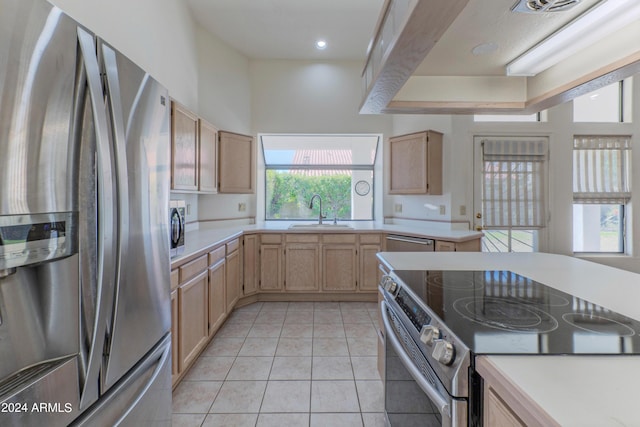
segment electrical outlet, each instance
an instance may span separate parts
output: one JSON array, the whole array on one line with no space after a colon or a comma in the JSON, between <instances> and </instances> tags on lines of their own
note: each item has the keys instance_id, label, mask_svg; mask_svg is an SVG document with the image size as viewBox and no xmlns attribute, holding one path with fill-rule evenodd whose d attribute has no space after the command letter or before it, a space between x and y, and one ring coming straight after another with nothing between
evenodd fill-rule
<instances>
[{"instance_id":1,"label":"electrical outlet","mask_svg":"<svg viewBox=\"0 0 640 427\"><path fill-rule=\"evenodd\" d=\"M402 204L400 203L396 203L394 206L394 211L397 213L401 213L402 211Z\"/></svg>"},{"instance_id":2,"label":"electrical outlet","mask_svg":"<svg viewBox=\"0 0 640 427\"><path fill-rule=\"evenodd\" d=\"M238 211L242 212L246 211L246 203L239 203L238 206Z\"/></svg>"},{"instance_id":3,"label":"electrical outlet","mask_svg":"<svg viewBox=\"0 0 640 427\"><path fill-rule=\"evenodd\" d=\"M467 211L466 210L466 205L460 205L459 210L459 215L463 216L466 215Z\"/></svg>"},{"instance_id":4,"label":"electrical outlet","mask_svg":"<svg viewBox=\"0 0 640 427\"><path fill-rule=\"evenodd\" d=\"M191 204L186 204L186 215L191 215Z\"/></svg>"},{"instance_id":5,"label":"electrical outlet","mask_svg":"<svg viewBox=\"0 0 640 427\"><path fill-rule=\"evenodd\" d=\"M439 205L439 214L441 215L445 215L446 211L446 206L444 205Z\"/></svg>"}]
</instances>

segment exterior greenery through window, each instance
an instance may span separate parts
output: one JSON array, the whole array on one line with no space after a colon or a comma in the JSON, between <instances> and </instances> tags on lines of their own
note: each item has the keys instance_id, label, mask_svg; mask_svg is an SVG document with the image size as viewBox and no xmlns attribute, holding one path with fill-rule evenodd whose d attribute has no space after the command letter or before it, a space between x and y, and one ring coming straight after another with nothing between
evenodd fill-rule
<instances>
[{"instance_id":1,"label":"exterior greenery through window","mask_svg":"<svg viewBox=\"0 0 640 427\"><path fill-rule=\"evenodd\" d=\"M322 214L330 220L373 220L373 173L378 140L378 136L364 135L262 135L261 139L265 165L265 220L302 220L317 219L320 212L320 203L314 203L313 209L308 208L312 195L319 194L322 200Z\"/></svg>"}]
</instances>

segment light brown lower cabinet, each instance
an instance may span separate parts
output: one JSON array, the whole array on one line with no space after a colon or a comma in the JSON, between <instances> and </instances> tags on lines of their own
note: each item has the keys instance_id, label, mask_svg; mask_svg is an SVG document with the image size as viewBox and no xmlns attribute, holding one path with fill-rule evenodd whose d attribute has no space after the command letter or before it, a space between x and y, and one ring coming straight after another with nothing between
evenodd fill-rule
<instances>
[{"instance_id":1,"label":"light brown lower cabinet","mask_svg":"<svg viewBox=\"0 0 640 427\"><path fill-rule=\"evenodd\" d=\"M240 258L239 251L235 250L226 256L226 302L227 312L231 312L233 307L239 299L241 291L240 274Z\"/></svg>"},{"instance_id":2,"label":"light brown lower cabinet","mask_svg":"<svg viewBox=\"0 0 640 427\"><path fill-rule=\"evenodd\" d=\"M181 371L188 367L191 363L198 355L200 351L207 342L209 334L208 331L208 272L205 270L179 287L178 290L178 331L179 370Z\"/></svg>"},{"instance_id":3,"label":"light brown lower cabinet","mask_svg":"<svg viewBox=\"0 0 640 427\"><path fill-rule=\"evenodd\" d=\"M242 295L247 296L255 294L258 290L259 277L260 275L259 268L259 235L255 234L251 235L247 235L243 237L243 274Z\"/></svg>"},{"instance_id":4,"label":"light brown lower cabinet","mask_svg":"<svg viewBox=\"0 0 640 427\"><path fill-rule=\"evenodd\" d=\"M483 406L483 425L494 427L560 427L559 423L551 417L517 385L512 382L491 360L489 356L479 356L476 360L476 370L483 379L483 393L484 397Z\"/></svg>"},{"instance_id":5,"label":"light brown lower cabinet","mask_svg":"<svg viewBox=\"0 0 640 427\"><path fill-rule=\"evenodd\" d=\"M177 376L180 372L179 367L178 340L179 333L178 332L178 315L179 311L178 298L178 290L176 289L171 292L171 317L172 321L171 332L172 358L172 384L176 381Z\"/></svg>"},{"instance_id":6,"label":"light brown lower cabinet","mask_svg":"<svg viewBox=\"0 0 640 427\"><path fill-rule=\"evenodd\" d=\"M225 282L226 276L226 260L223 258L209 268L208 274L209 276L209 299L208 322L208 331L210 338L217 331L224 321L227 313L226 306L226 286Z\"/></svg>"},{"instance_id":7,"label":"light brown lower cabinet","mask_svg":"<svg viewBox=\"0 0 640 427\"><path fill-rule=\"evenodd\" d=\"M311 292L319 290L319 280L320 276L319 265L319 245L315 243L295 243L286 245L285 254L285 287L286 291L302 291Z\"/></svg>"},{"instance_id":8,"label":"light brown lower cabinet","mask_svg":"<svg viewBox=\"0 0 640 427\"><path fill-rule=\"evenodd\" d=\"M259 252L260 256L260 270L259 287L261 292L282 292L284 283L283 268L283 248L281 244L261 244Z\"/></svg>"},{"instance_id":9,"label":"light brown lower cabinet","mask_svg":"<svg viewBox=\"0 0 640 427\"><path fill-rule=\"evenodd\" d=\"M360 291L376 291L382 275L381 271L378 267L378 261L376 254L381 251L381 246L373 244L361 244L359 248L359 276L358 287Z\"/></svg>"},{"instance_id":10,"label":"light brown lower cabinet","mask_svg":"<svg viewBox=\"0 0 640 427\"><path fill-rule=\"evenodd\" d=\"M484 393L484 415L483 419L484 425L495 427L526 427L526 426L510 407L505 403L491 386L486 386Z\"/></svg>"},{"instance_id":11,"label":"light brown lower cabinet","mask_svg":"<svg viewBox=\"0 0 640 427\"><path fill-rule=\"evenodd\" d=\"M322 249L322 291L348 291L355 292L357 285L357 253L355 244L347 244L343 245L339 244L323 244Z\"/></svg>"}]
</instances>

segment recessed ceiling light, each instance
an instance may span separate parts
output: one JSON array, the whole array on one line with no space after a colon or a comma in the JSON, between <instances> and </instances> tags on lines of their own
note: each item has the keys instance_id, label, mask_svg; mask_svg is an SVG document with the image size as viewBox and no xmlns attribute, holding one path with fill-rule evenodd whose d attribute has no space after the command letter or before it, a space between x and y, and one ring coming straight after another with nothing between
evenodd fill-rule
<instances>
[{"instance_id":1,"label":"recessed ceiling light","mask_svg":"<svg viewBox=\"0 0 640 427\"><path fill-rule=\"evenodd\" d=\"M492 42L486 42L488 43L483 43L476 46L472 49L472 53L475 55L483 55L490 54L498 50L498 45Z\"/></svg>"},{"instance_id":2,"label":"recessed ceiling light","mask_svg":"<svg viewBox=\"0 0 640 427\"><path fill-rule=\"evenodd\" d=\"M324 50L327 46L327 42L325 40L321 39L318 39L315 44L316 48L320 50Z\"/></svg>"}]
</instances>

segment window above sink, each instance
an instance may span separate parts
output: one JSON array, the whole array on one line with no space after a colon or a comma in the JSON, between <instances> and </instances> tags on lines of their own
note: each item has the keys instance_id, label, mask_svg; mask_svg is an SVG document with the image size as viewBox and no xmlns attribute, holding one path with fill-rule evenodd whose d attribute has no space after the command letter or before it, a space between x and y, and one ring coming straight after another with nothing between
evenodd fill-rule
<instances>
[{"instance_id":1,"label":"window above sink","mask_svg":"<svg viewBox=\"0 0 640 427\"><path fill-rule=\"evenodd\" d=\"M304 220L317 220L321 213L325 219L324 224L297 224L291 229L343 229L352 227L340 224L331 224L334 219L341 221L363 220L370 221L374 219L374 172L377 155L378 146L381 139L379 135L320 135L273 134L260 136L261 146L265 168L264 175L264 219L293 221ZM311 197L317 193L321 198L323 203L310 206Z\"/></svg>"}]
</instances>

